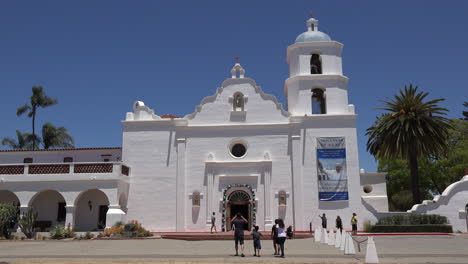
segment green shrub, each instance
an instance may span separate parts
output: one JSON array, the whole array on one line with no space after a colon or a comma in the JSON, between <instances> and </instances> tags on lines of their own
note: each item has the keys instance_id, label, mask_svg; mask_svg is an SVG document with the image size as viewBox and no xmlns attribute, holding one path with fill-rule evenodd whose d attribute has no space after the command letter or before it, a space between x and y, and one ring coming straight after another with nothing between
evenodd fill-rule
<instances>
[{"instance_id":1,"label":"green shrub","mask_svg":"<svg viewBox=\"0 0 468 264\"><path fill-rule=\"evenodd\" d=\"M18 224L22 231L26 236L26 237L31 238L33 237L34 229L34 225L36 221L38 216L38 212L33 212L33 208L29 208L25 215L24 213L19 220Z\"/></svg>"},{"instance_id":2,"label":"green shrub","mask_svg":"<svg viewBox=\"0 0 468 264\"><path fill-rule=\"evenodd\" d=\"M379 220L376 225L444 225L448 224L448 220L445 216L435 215L396 215L398 216L393 216L380 219Z\"/></svg>"},{"instance_id":3,"label":"green shrub","mask_svg":"<svg viewBox=\"0 0 468 264\"><path fill-rule=\"evenodd\" d=\"M133 223L127 223L129 224L125 224L124 231L127 232L135 232L136 228L136 225Z\"/></svg>"},{"instance_id":4,"label":"green shrub","mask_svg":"<svg viewBox=\"0 0 468 264\"><path fill-rule=\"evenodd\" d=\"M124 226L126 224L124 222L120 221L116 222L113 226L113 227L118 228L121 226Z\"/></svg>"},{"instance_id":5,"label":"green shrub","mask_svg":"<svg viewBox=\"0 0 468 264\"><path fill-rule=\"evenodd\" d=\"M66 231L64 227L65 226L59 225L54 226L56 227L51 228L50 233L51 238L54 239L61 239L65 238L65 235Z\"/></svg>"},{"instance_id":6,"label":"green shrub","mask_svg":"<svg viewBox=\"0 0 468 264\"><path fill-rule=\"evenodd\" d=\"M369 220L365 220L363 223L363 228L365 232L371 232L372 226L371 222Z\"/></svg>"},{"instance_id":7,"label":"green shrub","mask_svg":"<svg viewBox=\"0 0 468 264\"><path fill-rule=\"evenodd\" d=\"M58 239L71 238L75 237L75 233L73 231L70 227L70 224L67 229L62 225L56 225L55 227L51 228L50 233L51 238L54 239Z\"/></svg>"},{"instance_id":8,"label":"green shrub","mask_svg":"<svg viewBox=\"0 0 468 264\"><path fill-rule=\"evenodd\" d=\"M89 240L90 239L94 238L94 235L89 232L86 232L84 238L85 239Z\"/></svg>"},{"instance_id":9,"label":"green shrub","mask_svg":"<svg viewBox=\"0 0 468 264\"><path fill-rule=\"evenodd\" d=\"M7 239L10 239L11 233L11 228L15 225L17 217L18 208L14 204L6 203L0 203L0 236L2 236Z\"/></svg>"},{"instance_id":10,"label":"green shrub","mask_svg":"<svg viewBox=\"0 0 468 264\"><path fill-rule=\"evenodd\" d=\"M453 233L452 225L438 224L422 224L420 225L375 225L371 227L371 232L380 233L400 233L417 232L438 233L436 232L445 233Z\"/></svg>"}]
</instances>

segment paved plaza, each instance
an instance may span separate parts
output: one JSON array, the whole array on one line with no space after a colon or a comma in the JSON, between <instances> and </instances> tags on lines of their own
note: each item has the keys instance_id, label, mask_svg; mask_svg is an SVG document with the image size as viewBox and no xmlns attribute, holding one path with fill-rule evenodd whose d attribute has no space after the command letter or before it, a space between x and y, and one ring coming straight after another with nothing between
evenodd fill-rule
<instances>
[{"instance_id":1,"label":"paved plaza","mask_svg":"<svg viewBox=\"0 0 468 264\"><path fill-rule=\"evenodd\" d=\"M262 257L253 257L252 241L246 241L246 257L244 258L234 256L233 241L187 241L163 239L146 239L144 240L107 240L75 241L0 241L0 262L15 263L68 263L72 262L89 263L97 262L101 263L122 262L143 263L148 262L193 263L271 263L275 262L288 263L364 263L366 246L364 242L360 252L353 256L347 256L334 247L317 243L312 239L287 240L286 245L286 259L273 257L271 241L262 241ZM468 263L468 235L457 235L453 236L376 236L375 240L381 263Z\"/></svg>"}]
</instances>

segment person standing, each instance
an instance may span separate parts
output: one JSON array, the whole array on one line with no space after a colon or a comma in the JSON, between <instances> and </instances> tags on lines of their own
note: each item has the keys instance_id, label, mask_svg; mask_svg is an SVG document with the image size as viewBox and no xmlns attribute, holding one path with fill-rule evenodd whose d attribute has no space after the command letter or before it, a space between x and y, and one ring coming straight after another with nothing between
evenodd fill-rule
<instances>
[{"instance_id":1,"label":"person standing","mask_svg":"<svg viewBox=\"0 0 468 264\"><path fill-rule=\"evenodd\" d=\"M260 253L261 247L260 239L262 235L259 231L259 226L255 226L254 229L251 234L253 239L254 251L254 256L260 257Z\"/></svg>"},{"instance_id":2,"label":"person standing","mask_svg":"<svg viewBox=\"0 0 468 264\"><path fill-rule=\"evenodd\" d=\"M278 230L278 240L281 253L280 257L284 258L285 257L284 250L284 246L286 239L287 235L286 232L285 225L282 219L278 219L278 224L276 225Z\"/></svg>"},{"instance_id":3,"label":"person standing","mask_svg":"<svg viewBox=\"0 0 468 264\"><path fill-rule=\"evenodd\" d=\"M355 235L357 234L357 227L358 219L356 213L353 213L353 215L351 219L352 230L352 234Z\"/></svg>"},{"instance_id":4,"label":"person standing","mask_svg":"<svg viewBox=\"0 0 468 264\"><path fill-rule=\"evenodd\" d=\"M215 212L213 212L211 218L211 233L213 233L213 227L216 233L217 233L216 225L216 221Z\"/></svg>"},{"instance_id":5,"label":"person standing","mask_svg":"<svg viewBox=\"0 0 468 264\"><path fill-rule=\"evenodd\" d=\"M279 251L278 234L278 228L277 230L278 219L275 219L274 223L276 223L272 226L271 237L273 242L273 246L275 251L274 255L279 255Z\"/></svg>"},{"instance_id":6,"label":"person standing","mask_svg":"<svg viewBox=\"0 0 468 264\"><path fill-rule=\"evenodd\" d=\"M238 256L238 246L240 243L241 253L241 257L245 257L244 252L244 226L249 222L240 214L242 213L237 213L235 217L233 217L230 221L230 226L234 225L234 230L235 248L236 252L235 256Z\"/></svg>"},{"instance_id":7,"label":"person standing","mask_svg":"<svg viewBox=\"0 0 468 264\"><path fill-rule=\"evenodd\" d=\"M327 219L325 214L324 212L322 216L319 215L320 219L321 217L322 223L322 228L326 229L327 227Z\"/></svg>"},{"instance_id":8,"label":"person standing","mask_svg":"<svg viewBox=\"0 0 468 264\"><path fill-rule=\"evenodd\" d=\"M342 221L340 217L341 216L337 216L336 221L336 226L337 232L339 229L341 234L342 233L343 225L342 226Z\"/></svg>"}]
</instances>

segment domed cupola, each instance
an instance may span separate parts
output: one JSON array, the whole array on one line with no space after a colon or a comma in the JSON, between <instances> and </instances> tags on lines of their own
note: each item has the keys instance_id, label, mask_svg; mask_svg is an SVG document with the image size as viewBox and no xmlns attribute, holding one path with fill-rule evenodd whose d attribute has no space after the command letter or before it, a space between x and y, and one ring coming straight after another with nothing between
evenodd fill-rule
<instances>
[{"instance_id":1,"label":"domed cupola","mask_svg":"<svg viewBox=\"0 0 468 264\"><path fill-rule=\"evenodd\" d=\"M315 19L311 17L311 18L307 20L306 25L307 23L307 31L301 34L296 38L295 43L313 42L332 41L330 37L325 33L318 31L318 20Z\"/></svg>"}]
</instances>

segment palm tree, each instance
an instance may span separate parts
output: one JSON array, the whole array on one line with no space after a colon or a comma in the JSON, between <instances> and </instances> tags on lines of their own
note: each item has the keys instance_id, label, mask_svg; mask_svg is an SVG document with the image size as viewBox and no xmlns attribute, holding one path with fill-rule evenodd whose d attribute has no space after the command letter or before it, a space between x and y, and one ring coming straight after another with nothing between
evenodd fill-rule
<instances>
[{"instance_id":1,"label":"palm tree","mask_svg":"<svg viewBox=\"0 0 468 264\"><path fill-rule=\"evenodd\" d=\"M15 139L7 137L2 139L1 144L4 146L8 146L12 149L32 149L37 148L40 141L40 139L36 137L29 133L22 133L18 130L16 130L17 139ZM34 144L38 144L36 145L34 147Z\"/></svg>"},{"instance_id":2,"label":"palm tree","mask_svg":"<svg viewBox=\"0 0 468 264\"><path fill-rule=\"evenodd\" d=\"M35 124L35 119L37 112L38 108L44 108L53 105L57 104L58 102L57 100L47 96L44 92L42 87L38 86L33 86L32 89L33 94L30 98L30 105L27 104L17 109L17 117L28 111L28 117L32 119L32 125L33 145L33 151L38 144L36 141Z\"/></svg>"},{"instance_id":3,"label":"palm tree","mask_svg":"<svg viewBox=\"0 0 468 264\"><path fill-rule=\"evenodd\" d=\"M428 95L428 93L418 91L416 87L411 86L400 89L399 93L387 101L382 101L385 106L378 109L388 111L377 118L374 124L368 128L366 134L369 138L367 144L367 150L378 159L395 159L400 158L408 160L410 170L413 199L413 204L421 203L421 196L419 187L418 158L423 157L437 157L446 155L448 147L448 130L451 126L448 119L439 115L446 115L447 109L439 107L437 104L445 99L437 99L426 102L423 101Z\"/></svg>"},{"instance_id":4,"label":"palm tree","mask_svg":"<svg viewBox=\"0 0 468 264\"><path fill-rule=\"evenodd\" d=\"M73 137L69 135L67 129L64 127L56 127L51 124L51 123L47 123L43 125L42 130L42 138L44 149L55 148L55 147L70 148L74 148L73 142L74 143Z\"/></svg>"}]
</instances>

